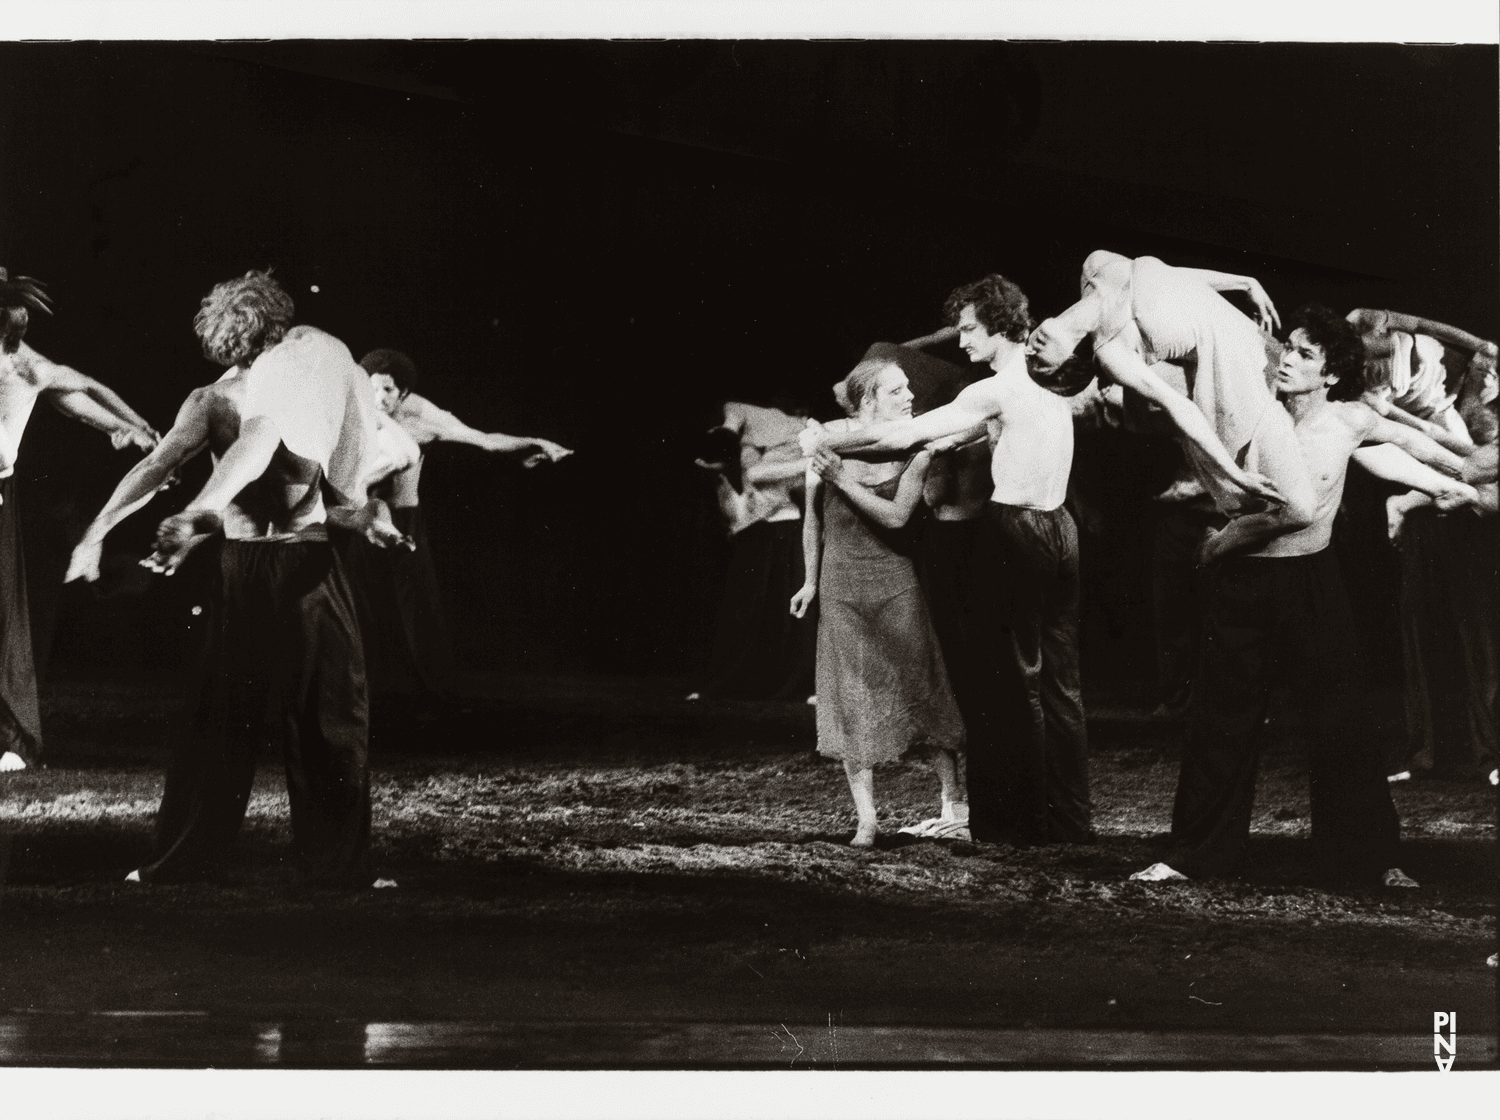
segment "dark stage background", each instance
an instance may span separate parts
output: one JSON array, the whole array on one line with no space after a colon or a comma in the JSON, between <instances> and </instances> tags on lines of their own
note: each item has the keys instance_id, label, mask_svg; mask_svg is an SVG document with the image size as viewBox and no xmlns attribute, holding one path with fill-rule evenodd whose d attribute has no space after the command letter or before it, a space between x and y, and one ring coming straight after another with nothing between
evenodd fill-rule
<instances>
[{"instance_id":1,"label":"dark stage background","mask_svg":"<svg viewBox=\"0 0 1500 1120\"><path fill-rule=\"evenodd\" d=\"M548 671L688 672L704 657L725 554L707 480L691 466L693 436L712 401L790 389L829 416L829 388L873 342L932 331L947 290L992 269L1014 277L1044 315L1072 301L1084 255L1096 247L1258 275L1285 314L1306 299L1415 312L1498 338L1496 56L1493 47L1002 43L494 43L0 44L0 264L48 281L58 314L33 325L35 347L106 381L163 430L187 391L217 375L198 352L190 318L214 281L273 264L305 320L339 335L357 355L377 345L406 349L423 369L422 392L480 428L552 437L579 450L560 467L527 473L468 448L438 448L424 470L423 495L461 659L471 666ZM111 537L118 570L97 589L58 587L69 547L131 460L97 435L39 408L19 458L35 613L57 674L179 663L192 582L155 583L132 567L159 517L200 482L207 465ZM1103 534L1086 537L1085 671L1095 685L1150 680L1149 497L1171 473L1172 447L1109 434L1080 444L1077 486L1104 512ZM1383 676L1395 671L1394 572L1374 486L1352 480L1341 544L1353 590L1371 602L1367 639Z\"/></svg>"}]
</instances>

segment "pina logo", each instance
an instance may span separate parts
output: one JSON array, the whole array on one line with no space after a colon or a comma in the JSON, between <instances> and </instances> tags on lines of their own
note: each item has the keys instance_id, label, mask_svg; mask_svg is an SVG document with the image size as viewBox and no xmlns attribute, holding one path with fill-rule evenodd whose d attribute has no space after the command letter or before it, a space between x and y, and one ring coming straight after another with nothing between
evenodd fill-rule
<instances>
[{"instance_id":1,"label":"pina logo","mask_svg":"<svg viewBox=\"0 0 1500 1120\"><path fill-rule=\"evenodd\" d=\"M1434 1052L1436 1064L1441 1072L1449 1072L1454 1064L1456 1053L1456 1012L1435 1012L1433 1029L1434 1033ZM1445 1038L1443 1032L1446 1026L1450 1034ZM1442 1056L1445 1050L1448 1057Z\"/></svg>"}]
</instances>

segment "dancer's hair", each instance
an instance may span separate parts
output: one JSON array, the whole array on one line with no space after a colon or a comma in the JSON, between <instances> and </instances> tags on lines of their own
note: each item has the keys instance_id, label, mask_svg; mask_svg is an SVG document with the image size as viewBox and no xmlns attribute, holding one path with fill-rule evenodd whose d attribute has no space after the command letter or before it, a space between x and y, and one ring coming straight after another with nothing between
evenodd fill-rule
<instances>
[{"instance_id":1,"label":"dancer's hair","mask_svg":"<svg viewBox=\"0 0 1500 1120\"><path fill-rule=\"evenodd\" d=\"M29 277L19 276L12 279L4 268L0 268L0 352L9 354L17 351L28 327L30 310L39 310L50 314L49 300L41 282Z\"/></svg>"},{"instance_id":2,"label":"dancer's hair","mask_svg":"<svg viewBox=\"0 0 1500 1120\"><path fill-rule=\"evenodd\" d=\"M1015 282L997 273L991 273L979 280L955 288L946 299L943 310L945 323L955 327L964 307L972 305L976 319L989 334L1002 336L1013 342L1024 342L1033 325L1027 297Z\"/></svg>"},{"instance_id":3,"label":"dancer's hair","mask_svg":"<svg viewBox=\"0 0 1500 1120\"><path fill-rule=\"evenodd\" d=\"M393 349L375 349L365 354L360 360L360 364L369 375L382 374L390 377L394 383L400 398L404 399L413 391L417 381L418 373L415 363L404 353Z\"/></svg>"},{"instance_id":4,"label":"dancer's hair","mask_svg":"<svg viewBox=\"0 0 1500 1120\"><path fill-rule=\"evenodd\" d=\"M1043 371L1033 367L1031 360L1028 355L1028 373L1033 381L1056 395L1070 397L1082 392L1097 375L1098 371L1094 358L1093 335L1084 336L1070 356L1058 367L1050 371Z\"/></svg>"},{"instance_id":5,"label":"dancer's hair","mask_svg":"<svg viewBox=\"0 0 1500 1120\"><path fill-rule=\"evenodd\" d=\"M1364 370L1365 362L1364 347L1358 331L1343 317L1322 304L1309 304L1301 307L1289 318L1287 332L1302 329L1310 342L1322 349L1324 357L1324 374L1335 376L1339 379L1328 389L1328 399L1339 401L1359 400L1365 388Z\"/></svg>"},{"instance_id":6,"label":"dancer's hair","mask_svg":"<svg viewBox=\"0 0 1500 1120\"><path fill-rule=\"evenodd\" d=\"M201 341L205 357L224 367L247 365L264 351L282 340L293 323L294 307L292 299L272 277L270 268L263 271L249 271L242 277L217 284L202 302L194 320L194 329Z\"/></svg>"},{"instance_id":7,"label":"dancer's hair","mask_svg":"<svg viewBox=\"0 0 1500 1120\"><path fill-rule=\"evenodd\" d=\"M888 368L900 368L899 364L887 358L875 358L862 361L841 381L833 386L833 393L841 408L851 417L857 413L868 395L872 392L881 372Z\"/></svg>"}]
</instances>

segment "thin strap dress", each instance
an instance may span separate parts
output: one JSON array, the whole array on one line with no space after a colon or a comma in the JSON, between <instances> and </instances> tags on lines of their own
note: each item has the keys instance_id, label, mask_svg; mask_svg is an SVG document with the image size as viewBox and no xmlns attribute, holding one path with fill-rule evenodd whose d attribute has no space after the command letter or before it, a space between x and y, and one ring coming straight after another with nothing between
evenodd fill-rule
<instances>
[{"instance_id":1,"label":"thin strap dress","mask_svg":"<svg viewBox=\"0 0 1500 1120\"><path fill-rule=\"evenodd\" d=\"M911 535L906 529L890 530L872 523L834 486L822 487L823 547L819 586L820 610L816 662L818 753L855 763L861 768L896 760L917 746L957 749L964 743L964 729L913 564ZM900 475L870 489L881 498L893 499L900 482Z\"/></svg>"}]
</instances>

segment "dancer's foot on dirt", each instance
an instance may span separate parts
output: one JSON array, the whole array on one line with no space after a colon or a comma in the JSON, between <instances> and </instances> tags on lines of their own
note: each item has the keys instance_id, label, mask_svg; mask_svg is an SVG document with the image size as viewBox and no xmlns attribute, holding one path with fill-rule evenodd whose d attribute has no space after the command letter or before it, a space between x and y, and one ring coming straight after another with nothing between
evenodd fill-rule
<instances>
[{"instance_id":1,"label":"dancer's foot on dirt","mask_svg":"<svg viewBox=\"0 0 1500 1120\"><path fill-rule=\"evenodd\" d=\"M28 769L25 760L15 752L7 751L0 757L0 772L16 772Z\"/></svg>"},{"instance_id":2,"label":"dancer's foot on dirt","mask_svg":"<svg viewBox=\"0 0 1500 1120\"><path fill-rule=\"evenodd\" d=\"M870 849L874 847L877 833L877 826L872 823L868 825L861 824L850 842L851 847Z\"/></svg>"},{"instance_id":3,"label":"dancer's foot on dirt","mask_svg":"<svg viewBox=\"0 0 1500 1120\"><path fill-rule=\"evenodd\" d=\"M1382 881L1384 886L1390 888L1401 888L1412 889L1419 888L1420 884L1408 876L1401 868L1390 868L1384 873Z\"/></svg>"},{"instance_id":4,"label":"dancer's foot on dirt","mask_svg":"<svg viewBox=\"0 0 1500 1120\"><path fill-rule=\"evenodd\" d=\"M1147 868L1133 874L1129 878L1134 881L1152 882L1173 881L1188 881L1188 877L1162 862L1157 862Z\"/></svg>"}]
</instances>

